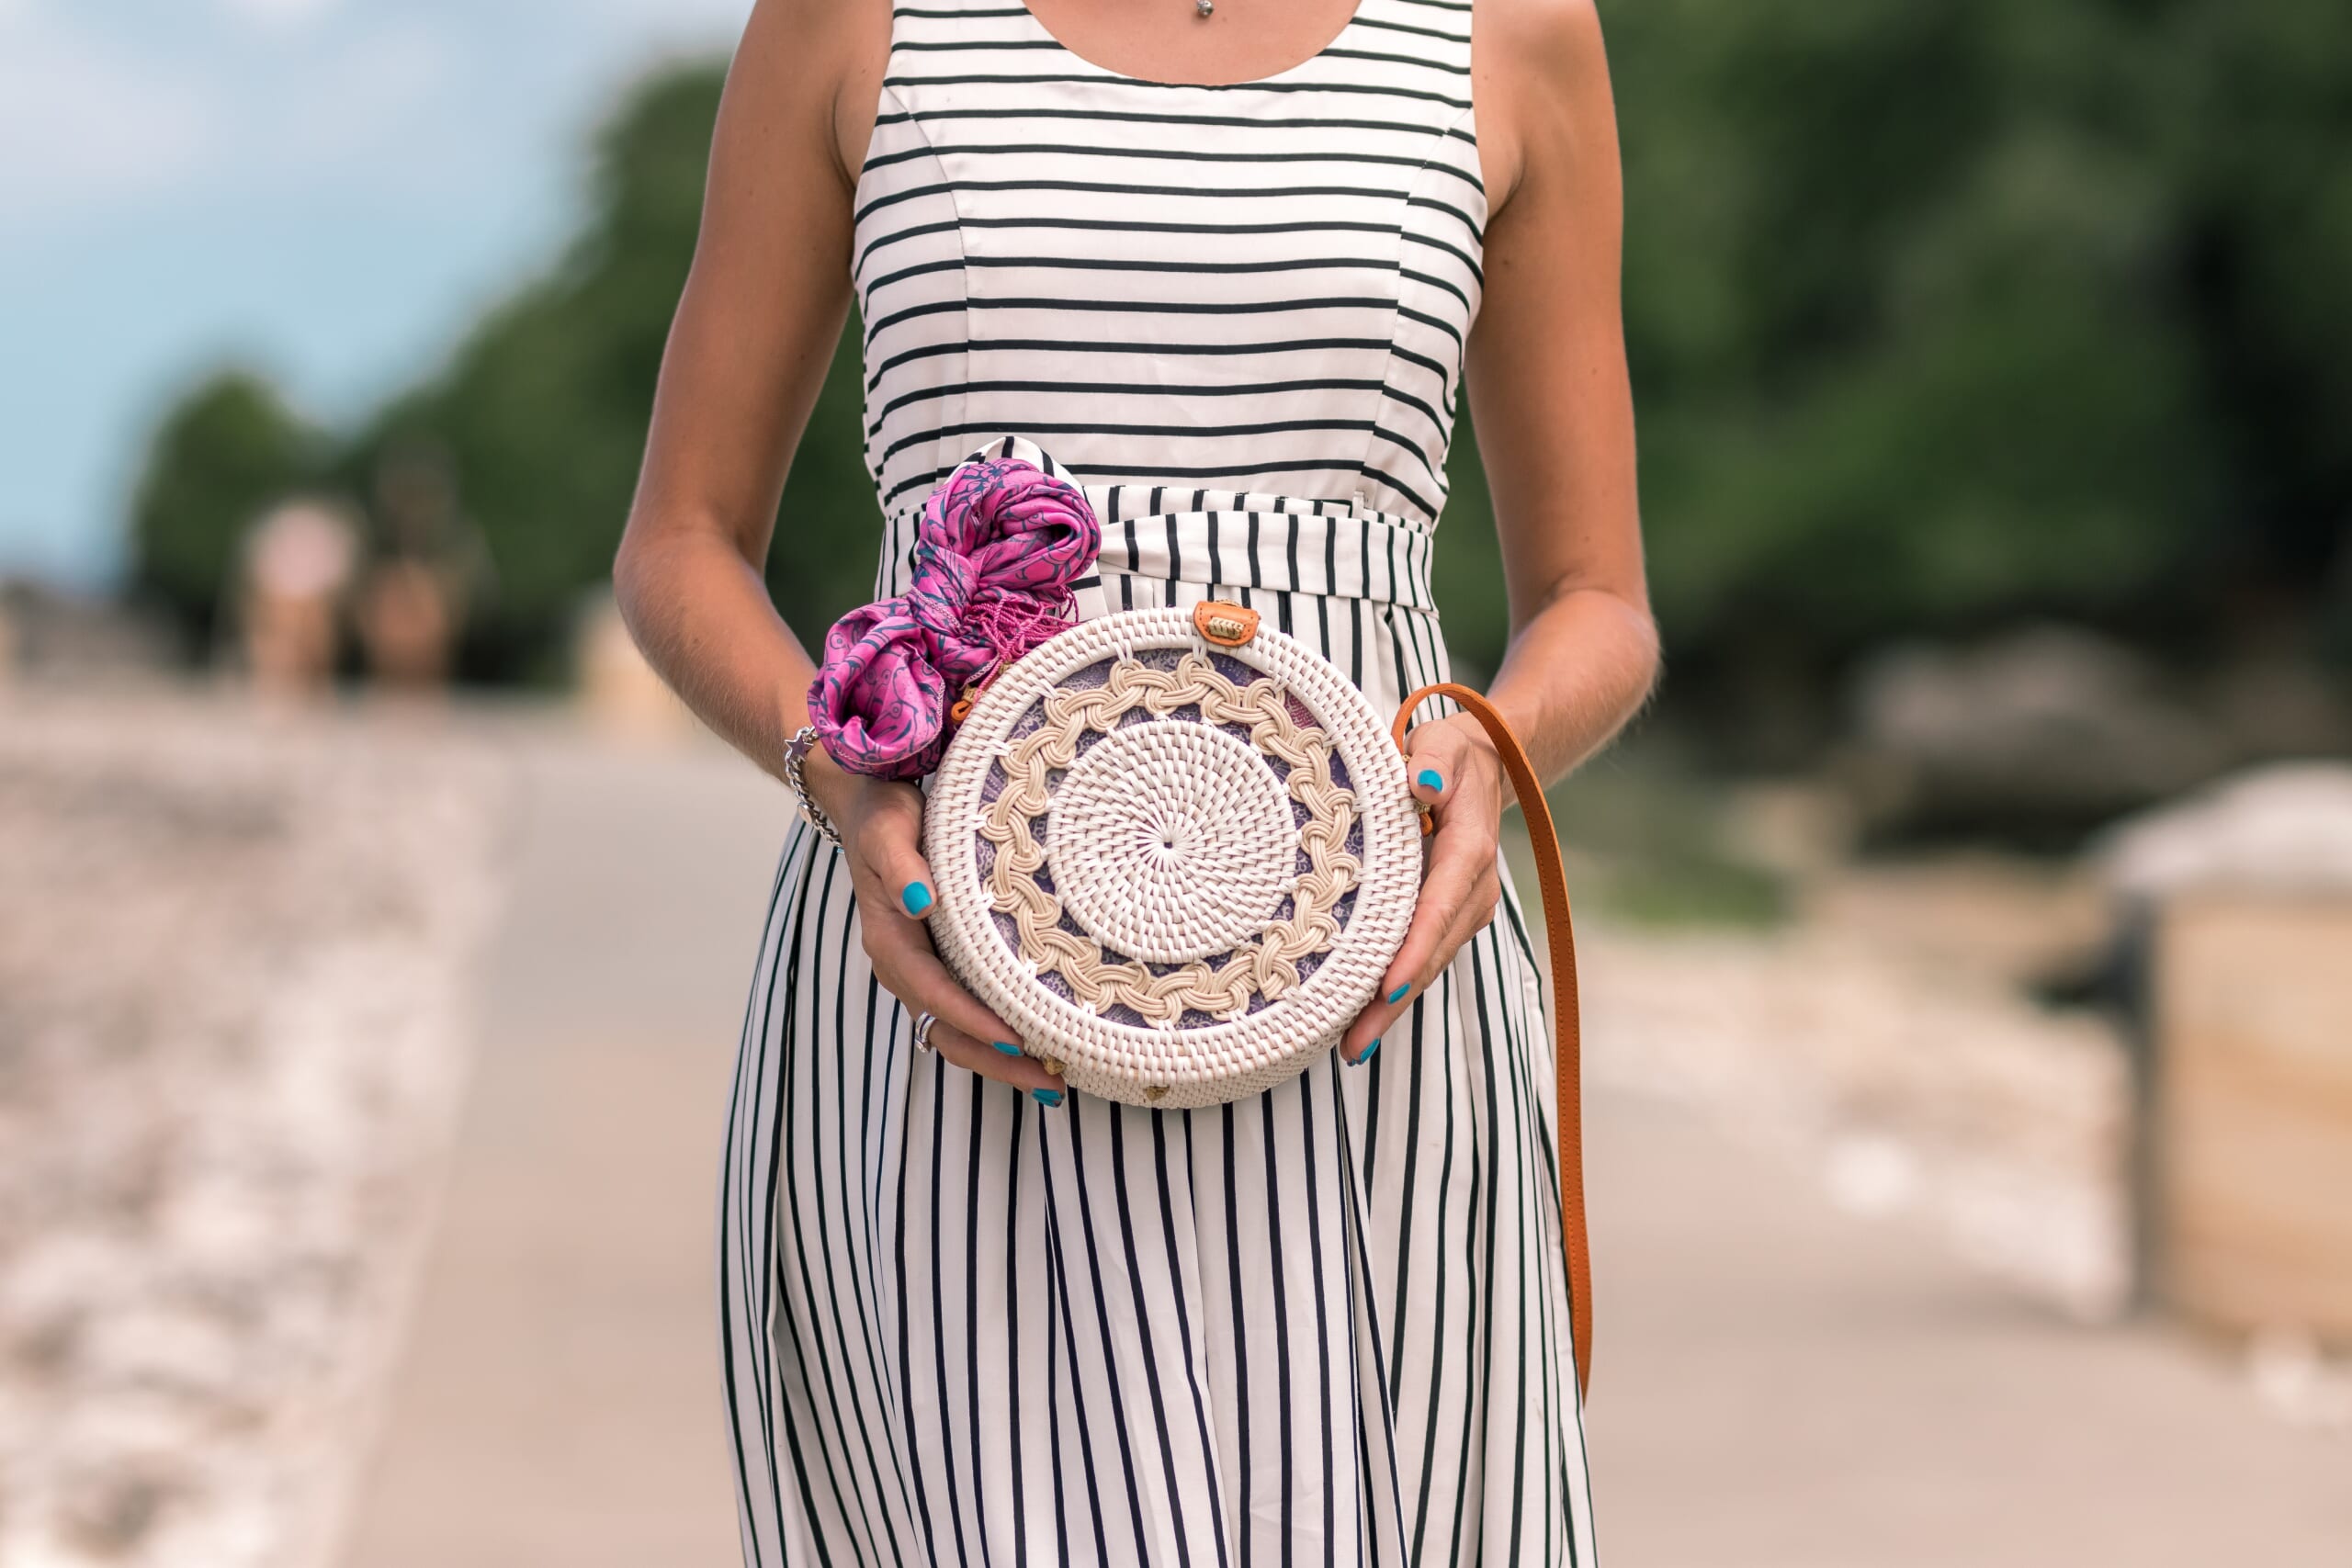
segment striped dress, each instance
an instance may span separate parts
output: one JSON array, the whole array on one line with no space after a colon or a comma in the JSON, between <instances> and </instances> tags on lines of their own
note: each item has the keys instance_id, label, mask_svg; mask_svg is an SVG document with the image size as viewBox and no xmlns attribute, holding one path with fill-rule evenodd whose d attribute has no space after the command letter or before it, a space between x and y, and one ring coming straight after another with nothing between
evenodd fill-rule
<instances>
[{"instance_id":1,"label":"striped dress","mask_svg":"<svg viewBox=\"0 0 2352 1568\"><path fill-rule=\"evenodd\" d=\"M821 838L796 827L777 870L732 1090L720 1230L723 1363L748 1563L792 1564L1516 1564L1595 1562L1559 1226L1551 1048L1535 958L1511 897L1359 1070L1332 1056L1273 1092L1215 1109L1161 1112L1072 1096L1057 1109L912 1048L910 1011L877 984L864 956L847 870ZM998 434L1033 440L1082 481L1105 526L1100 570L1080 586L1082 613L1236 599L1325 653L1385 711L1449 671L1428 570L1487 219L1470 100L1470 6L1456 0L1367 0L1329 46L1295 68L1245 85L1172 85L1125 77L1075 56L1017 4L933 0L898 9L877 121L855 194L854 277L864 321L868 460L887 517L876 592L902 591L920 500L964 456Z\"/></svg>"}]
</instances>

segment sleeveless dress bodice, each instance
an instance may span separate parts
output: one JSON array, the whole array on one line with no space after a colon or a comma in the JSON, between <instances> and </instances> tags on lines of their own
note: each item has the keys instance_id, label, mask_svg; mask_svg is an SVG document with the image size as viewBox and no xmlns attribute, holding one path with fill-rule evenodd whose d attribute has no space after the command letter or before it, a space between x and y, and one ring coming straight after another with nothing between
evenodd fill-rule
<instances>
[{"instance_id":1,"label":"sleeveless dress bodice","mask_svg":"<svg viewBox=\"0 0 2352 1568\"><path fill-rule=\"evenodd\" d=\"M1467 9L1413 0L1365 0L1334 40L1305 63L1254 83L1204 87L1145 82L1093 65L1061 46L1023 6L902 9L855 204L853 273L865 337L866 459L895 543L922 497L978 444L1001 434L1030 438L1078 478L1121 536L1139 519L1182 516L1170 558L1136 559L1136 569L1194 583L1211 581L1210 540L1246 546L1251 513L1344 518L1329 534L1398 573L1393 581L1333 583L1311 538L1297 579L1284 560L1260 586L1426 604L1427 539L1442 505L1465 341L1480 298L1485 197L1471 114Z\"/></svg>"},{"instance_id":2,"label":"sleeveless dress bodice","mask_svg":"<svg viewBox=\"0 0 2352 1568\"><path fill-rule=\"evenodd\" d=\"M1361 1068L1330 1054L1277 1089L1204 1111L1157 1111L1071 1094L1054 1107L914 1047L911 1013L874 976L842 855L796 824L779 863L745 1021L729 1124L720 1233L721 1336L746 1563L1228 1567L1299 1562L1593 1565L1595 1558L1555 1178L1553 1066L1540 971L1515 898L1423 988ZM1272 78L1227 86L1170 85L1125 77L1072 54L1017 3L913 0L898 7L874 137L854 193L853 276L865 339L866 457L884 514L876 596L905 592L926 492L976 450L1026 457L1080 483L1104 527L1099 565L1076 584L1080 615L1235 599L1335 663L1386 715L1419 686L1452 676L1429 576L1487 218L1473 120L1467 0L1367 0L1325 50Z\"/></svg>"}]
</instances>

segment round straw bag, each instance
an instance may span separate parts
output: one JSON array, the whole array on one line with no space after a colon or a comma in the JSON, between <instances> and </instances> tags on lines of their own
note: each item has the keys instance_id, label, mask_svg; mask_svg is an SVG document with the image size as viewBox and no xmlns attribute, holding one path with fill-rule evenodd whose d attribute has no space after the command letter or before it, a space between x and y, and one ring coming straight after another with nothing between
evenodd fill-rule
<instances>
[{"instance_id":1,"label":"round straw bag","mask_svg":"<svg viewBox=\"0 0 2352 1568\"><path fill-rule=\"evenodd\" d=\"M948 966L1082 1093L1173 1110L1218 1103L1268 1089L1297 1074L1332 1044L1373 998L1413 915L1422 867L1419 824L1400 755L1369 701L1327 660L1240 606L1216 603L1118 614L1074 626L1000 672L973 704L933 780L925 813L925 850L938 886L932 936Z\"/></svg>"}]
</instances>

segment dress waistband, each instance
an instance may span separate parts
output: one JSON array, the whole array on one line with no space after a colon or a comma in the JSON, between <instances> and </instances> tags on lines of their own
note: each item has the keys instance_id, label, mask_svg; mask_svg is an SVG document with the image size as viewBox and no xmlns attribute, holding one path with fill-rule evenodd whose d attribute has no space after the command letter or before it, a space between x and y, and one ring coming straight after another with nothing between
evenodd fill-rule
<instances>
[{"instance_id":1,"label":"dress waistband","mask_svg":"<svg viewBox=\"0 0 2352 1568\"><path fill-rule=\"evenodd\" d=\"M1425 611L1434 607L1430 587L1430 535L1398 519L1344 503L1310 503L1293 498L1250 497L1250 501L1280 504L1231 508L1214 506L1118 516L1088 491L1104 529L1098 574L1072 584L1082 594L1108 576L1125 575L1173 582L1369 600Z\"/></svg>"},{"instance_id":2,"label":"dress waistband","mask_svg":"<svg viewBox=\"0 0 2352 1568\"><path fill-rule=\"evenodd\" d=\"M1427 612L1435 609L1430 585L1432 533L1415 520L1376 511L1363 502L1152 484L1086 485L1051 456L1023 438L1004 435L985 445L971 457L1018 457L1078 486L1094 511L1103 531L1098 568L1072 582L1085 619L1108 610L1104 580L1122 576L1220 588L1367 600ZM899 592L911 567L921 501L891 518L884 595Z\"/></svg>"}]
</instances>

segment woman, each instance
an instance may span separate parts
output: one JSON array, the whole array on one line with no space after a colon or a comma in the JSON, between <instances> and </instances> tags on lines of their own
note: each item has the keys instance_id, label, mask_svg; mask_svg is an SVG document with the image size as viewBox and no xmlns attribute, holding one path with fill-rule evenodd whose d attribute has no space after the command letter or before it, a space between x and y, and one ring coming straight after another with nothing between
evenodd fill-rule
<instances>
[{"instance_id":1,"label":"woman","mask_svg":"<svg viewBox=\"0 0 2352 1568\"><path fill-rule=\"evenodd\" d=\"M1590 0L760 0L735 63L717 130L701 241L665 359L642 484L616 570L623 608L647 653L699 715L772 773L805 721L811 659L773 611L759 575L785 471L854 297L865 332L868 458L887 517L877 593L903 589L917 504L956 462L997 434L1028 437L1078 473L1105 525L1089 611L1238 598L1325 652L1385 710L1448 668L1426 575L1464 361L1501 529L1514 635L1491 694L1554 776L1600 747L1645 697L1657 664L1641 567L1618 290L1619 180L1603 53ZM1331 1057L1277 1091L1213 1111L1160 1113L1069 1096L1001 1021L955 985L928 942L919 792L808 758L806 788L846 849L797 825L776 876L733 1093L722 1216L722 1336L749 1562L1592 1562L1594 1557L1552 1163L1551 1066L1536 967L1497 864L1503 774L1476 724L1455 717L1414 730L1411 771L1439 825L1422 899L1386 986Z\"/></svg>"}]
</instances>

